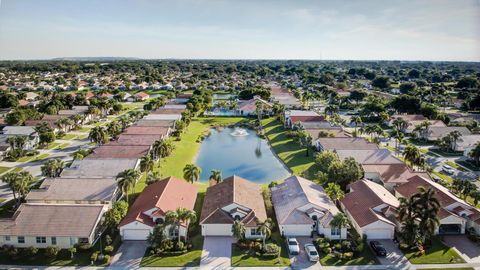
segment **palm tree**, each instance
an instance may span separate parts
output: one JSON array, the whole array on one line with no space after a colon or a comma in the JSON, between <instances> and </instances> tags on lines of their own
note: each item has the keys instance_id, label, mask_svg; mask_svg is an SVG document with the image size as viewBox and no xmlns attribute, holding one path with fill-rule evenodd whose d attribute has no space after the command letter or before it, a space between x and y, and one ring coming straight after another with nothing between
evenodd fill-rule
<instances>
[{"instance_id":1,"label":"palm tree","mask_svg":"<svg viewBox=\"0 0 480 270\"><path fill-rule=\"evenodd\" d=\"M179 208L174 211L167 211L167 213L165 215L165 223L172 226L172 231L178 231L178 242L180 242L180 234L179 236L180 230L180 225L181 223L180 218L181 210L182 212L184 208Z\"/></svg>"},{"instance_id":2,"label":"palm tree","mask_svg":"<svg viewBox=\"0 0 480 270\"><path fill-rule=\"evenodd\" d=\"M395 139L395 152L398 152L399 145L400 145L404 138L404 134L399 130L396 128L395 128L391 130L389 134L390 137Z\"/></svg>"},{"instance_id":3,"label":"palm tree","mask_svg":"<svg viewBox=\"0 0 480 270\"><path fill-rule=\"evenodd\" d=\"M405 119L401 118L397 118L393 120L392 123L395 128L401 132L403 132L407 129L408 125L408 123Z\"/></svg>"},{"instance_id":4,"label":"palm tree","mask_svg":"<svg viewBox=\"0 0 480 270\"><path fill-rule=\"evenodd\" d=\"M101 145L107 143L108 141L108 135L106 131L103 127L95 127L90 130L88 137L89 138L91 142L95 142L97 145Z\"/></svg>"},{"instance_id":5,"label":"palm tree","mask_svg":"<svg viewBox=\"0 0 480 270\"><path fill-rule=\"evenodd\" d=\"M349 221L347 217L344 213L343 213L340 212L333 216L333 217L331 221L330 222L330 226L333 228L339 228L340 230L343 228L347 228L351 225L349 225Z\"/></svg>"},{"instance_id":6,"label":"palm tree","mask_svg":"<svg viewBox=\"0 0 480 270\"><path fill-rule=\"evenodd\" d=\"M167 140L161 139L156 141L155 141L153 145L152 144L151 154L153 159L160 161L161 157L162 158L166 157L170 155L174 149L174 147L170 140ZM160 166L160 162L159 163L159 168Z\"/></svg>"},{"instance_id":7,"label":"palm tree","mask_svg":"<svg viewBox=\"0 0 480 270\"><path fill-rule=\"evenodd\" d=\"M201 173L201 169L197 166L194 164L188 164L183 168L184 177L187 181L193 183L199 180L199 177Z\"/></svg>"},{"instance_id":8,"label":"palm tree","mask_svg":"<svg viewBox=\"0 0 480 270\"><path fill-rule=\"evenodd\" d=\"M7 173L1 177L2 182L6 183L11 189L15 200L16 200L15 206L18 206L26 195L27 195L35 181L34 177L27 171L23 171L19 172L11 172Z\"/></svg>"},{"instance_id":9,"label":"palm tree","mask_svg":"<svg viewBox=\"0 0 480 270\"><path fill-rule=\"evenodd\" d=\"M356 116L352 116L350 122L352 124L354 124L355 128L354 133L355 131L355 136L356 138L358 134L357 133L357 127L361 124L363 123L362 118L360 116L354 115Z\"/></svg>"},{"instance_id":10,"label":"palm tree","mask_svg":"<svg viewBox=\"0 0 480 270\"><path fill-rule=\"evenodd\" d=\"M180 219L181 223L185 224L186 229L185 240L186 242L188 239L188 234L189 224L196 221L197 220L197 216L195 212L194 211L183 208L178 214L178 215Z\"/></svg>"},{"instance_id":11,"label":"palm tree","mask_svg":"<svg viewBox=\"0 0 480 270\"><path fill-rule=\"evenodd\" d=\"M324 112L326 117L326 115L332 115L338 112L339 110L338 106L334 105L328 105L327 107L326 105Z\"/></svg>"},{"instance_id":12,"label":"palm tree","mask_svg":"<svg viewBox=\"0 0 480 270\"><path fill-rule=\"evenodd\" d=\"M257 225L259 225L258 230L260 233L262 237L263 247L261 248L265 249L265 245L266 239L270 237L271 235L271 231L273 226L273 222L272 219L268 218L263 222L261 222Z\"/></svg>"},{"instance_id":13,"label":"palm tree","mask_svg":"<svg viewBox=\"0 0 480 270\"><path fill-rule=\"evenodd\" d=\"M479 166L480 164L480 143L479 141L471 151L469 154L469 155L474 161L475 165Z\"/></svg>"},{"instance_id":14,"label":"palm tree","mask_svg":"<svg viewBox=\"0 0 480 270\"><path fill-rule=\"evenodd\" d=\"M139 172L133 169L128 169L119 173L116 178L117 179L117 183L119 188L126 197L127 204L129 202L128 197L129 190L134 186L139 176Z\"/></svg>"},{"instance_id":15,"label":"palm tree","mask_svg":"<svg viewBox=\"0 0 480 270\"><path fill-rule=\"evenodd\" d=\"M44 163L41 167L42 174L47 177L55 178L60 176L60 175L63 170L64 166L64 162L63 160L56 158L58 159L51 159Z\"/></svg>"},{"instance_id":16,"label":"palm tree","mask_svg":"<svg viewBox=\"0 0 480 270\"><path fill-rule=\"evenodd\" d=\"M341 189L340 185L336 184L337 183L329 182L325 188L325 192L338 206L338 203L345 195L344 191Z\"/></svg>"},{"instance_id":17,"label":"palm tree","mask_svg":"<svg viewBox=\"0 0 480 270\"><path fill-rule=\"evenodd\" d=\"M262 101L258 100L256 100L255 104L256 108L255 109L258 119L259 123L262 119L262 117L264 109L264 105ZM262 125L260 124L259 124L260 126Z\"/></svg>"},{"instance_id":18,"label":"palm tree","mask_svg":"<svg viewBox=\"0 0 480 270\"><path fill-rule=\"evenodd\" d=\"M246 229L244 224L238 220L235 220L232 226L232 233L235 239L236 239L239 241L243 241L245 237Z\"/></svg>"},{"instance_id":19,"label":"palm tree","mask_svg":"<svg viewBox=\"0 0 480 270\"><path fill-rule=\"evenodd\" d=\"M147 175L149 171L153 170L154 164L154 162L150 156L151 155L146 155L140 159L140 171L145 173L145 177Z\"/></svg>"},{"instance_id":20,"label":"palm tree","mask_svg":"<svg viewBox=\"0 0 480 270\"><path fill-rule=\"evenodd\" d=\"M402 223L400 236L405 243L410 246L413 246L417 244L420 238L420 234L418 225L416 222L417 217L416 208L417 206L412 198L405 198L401 197L403 198L399 198L400 204L398 211L398 220Z\"/></svg>"},{"instance_id":21,"label":"palm tree","mask_svg":"<svg viewBox=\"0 0 480 270\"><path fill-rule=\"evenodd\" d=\"M435 233L435 229L440 223L438 216L438 212L440 209L440 204L438 200L435 195L435 191L431 188L426 189L425 187L421 186L417 188L419 192L413 195L411 198L415 207L418 219L419 219L419 227L421 228L426 240L430 240Z\"/></svg>"},{"instance_id":22,"label":"palm tree","mask_svg":"<svg viewBox=\"0 0 480 270\"><path fill-rule=\"evenodd\" d=\"M115 138L121 133L122 127L120 123L117 121L115 120L107 124L107 131L110 136L114 138Z\"/></svg>"},{"instance_id":23,"label":"palm tree","mask_svg":"<svg viewBox=\"0 0 480 270\"><path fill-rule=\"evenodd\" d=\"M220 170L217 170L215 169L211 171L211 175L210 175L209 179L212 180L216 181L217 184L221 182L222 180L222 175Z\"/></svg>"},{"instance_id":24,"label":"palm tree","mask_svg":"<svg viewBox=\"0 0 480 270\"><path fill-rule=\"evenodd\" d=\"M405 159L412 168L418 161L421 154L420 150L415 146L411 144L408 144L405 149L403 155Z\"/></svg>"},{"instance_id":25,"label":"palm tree","mask_svg":"<svg viewBox=\"0 0 480 270\"><path fill-rule=\"evenodd\" d=\"M448 134L451 140L452 145L450 146L452 150L452 151L456 151L457 142L460 138L462 135L458 130L454 130Z\"/></svg>"},{"instance_id":26,"label":"palm tree","mask_svg":"<svg viewBox=\"0 0 480 270\"><path fill-rule=\"evenodd\" d=\"M147 174L146 181L146 182L148 185L156 182L160 179L160 174L159 172L155 172L151 171Z\"/></svg>"}]
</instances>

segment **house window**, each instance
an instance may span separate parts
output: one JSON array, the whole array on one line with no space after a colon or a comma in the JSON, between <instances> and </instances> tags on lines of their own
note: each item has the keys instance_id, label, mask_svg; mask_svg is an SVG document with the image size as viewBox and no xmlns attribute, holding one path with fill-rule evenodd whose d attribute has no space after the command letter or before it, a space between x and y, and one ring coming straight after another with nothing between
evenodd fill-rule
<instances>
[{"instance_id":1,"label":"house window","mask_svg":"<svg viewBox=\"0 0 480 270\"><path fill-rule=\"evenodd\" d=\"M171 232L170 236L173 238L174 238L178 237L179 233L178 229L173 229L175 230L171 230Z\"/></svg>"},{"instance_id":2,"label":"house window","mask_svg":"<svg viewBox=\"0 0 480 270\"><path fill-rule=\"evenodd\" d=\"M76 238L72 238L71 236L70 241L70 245L72 246L76 244L77 242L76 243Z\"/></svg>"},{"instance_id":3,"label":"house window","mask_svg":"<svg viewBox=\"0 0 480 270\"><path fill-rule=\"evenodd\" d=\"M46 243L46 237L36 237L36 243Z\"/></svg>"},{"instance_id":4,"label":"house window","mask_svg":"<svg viewBox=\"0 0 480 270\"><path fill-rule=\"evenodd\" d=\"M51 243L52 245L56 245L57 244L57 240L56 237L51 237Z\"/></svg>"},{"instance_id":5,"label":"house window","mask_svg":"<svg viewBox=\"0 0 480 270\"><path fill-rule=\"evenodd\" d=\"M340 236L341 234L341 229L336 227L332 227L334 228L331 228L331 236Z\"/></svg>"},{"instance_id":6,"label":"house window","mask_svg":"<svg viewBox=\"0 0 480 270\"><path fill-rule=\"evenodd\" d=\"M251 228L250 230L250 234L253 236L257 235L261 235L260 231L256 228Z\"/></svg>"},{"instance_id":7,"label":"house window","mask_svg":"<svg viewBox=\"0 0 480 270\"><path fill-rule=\"evenodd\" d=\"M11 240L10 236L5 236L5 241L10 241Z\"/></svg>"},{"instance_id":8,"label":"house window","mask_svg":"<svg viewBox=\"0 0 480 270\"><path fill-rule=\"evenodd\" d=\"M25 237L23 236L18 236L17 238L17 242L21 244L25 243Z\"/></svg>"}]
</instances>

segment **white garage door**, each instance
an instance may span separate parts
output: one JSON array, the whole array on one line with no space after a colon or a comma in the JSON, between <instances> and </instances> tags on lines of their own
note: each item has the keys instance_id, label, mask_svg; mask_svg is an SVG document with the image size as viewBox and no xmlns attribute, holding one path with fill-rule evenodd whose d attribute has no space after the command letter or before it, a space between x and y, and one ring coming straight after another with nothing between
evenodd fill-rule
<instances>
[{"instance_id":1,"label":"white garage door","mask_svg":"<svg viewBox=\"0 0 480 270\"><path fill-rule=\"evenodd\" d=\"M207 236L231 236L232 234L231 230L232 226L233 225L223 224L212 224L208 225L202 225L202 235Z\"/></svg>"},{"instance_id":2,"label":"white garage door","mask_svg":"<svg viewBox=\"0 0 480 270\"><path fill-rule=\"evenodd\" d=\"M146 240L150 232L149 230L141 229L125 229L123 232L123 239L126 240Z\"/></svg>"},{"instance_id":3,"label":"white garage door","mask_svg":"<svg viewBox=\"0 0 480 270\"><path fill-rule=\"evenodd\" d=\"M393 237L393 231L388 229L374 229L370 230L365 230L364 233L365 234L367 235L367 239L392 239Z\"/></svg>"}]
</instances>

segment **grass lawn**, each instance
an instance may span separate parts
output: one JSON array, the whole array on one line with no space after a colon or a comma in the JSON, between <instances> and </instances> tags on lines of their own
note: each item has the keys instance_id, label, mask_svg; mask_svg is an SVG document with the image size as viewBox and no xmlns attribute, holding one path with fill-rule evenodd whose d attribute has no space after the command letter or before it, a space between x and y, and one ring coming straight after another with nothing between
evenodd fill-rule
<instances>
[{"instance_id":1,"label":"grass lawn","mask_svg":"<svg viewBox=\"0 0 480 270\"><path fill-rule=\"evenodd\" d=\"M80 132L86 133L90 132L91 128L92 127L83 127L77 131Z\"/></svg>"},{"instance_id":2,"label":"grass lawn","mask_svg":"<svg viewBox=\"0 0 480 270\"><path fill-rule=\"evenodd\" d=\"M0 207L0 218L8 218L12 217L15 211L11 208L14 206L15 202L13 199L5 203L1 206Z\"/></svg>"},{"instance_id":3,"label":"grass lawn","mask_svg":"<svg viewBox=\"0 0 480 270\"><path fill-rule=\"evenodd\" d=\"M431 149L430 148L429 153L433 153L444 157L456 157L461 156L464 154L461 152L445 152L439 149Z\"/></svg>"},{"instance_id":4,"label":"grass lawn","mask_svg":"<svg viewBox=\"0 0 480 270\"><path fill-rule=\"evenodd\" d=\"M22 163L31 161L31 160L35 158L35 156L25 156L23 157L18 159L17 162L22 162Z\"/></svg>"},{"instance_id":5,"label":"grass lawn","mask_svg":"<svg viewBox=\"0 0 480 270\"><path fill-rule=\"evenodd\" d=\"M76 139L78 135L76 134L65 134L64 136L59 139L64 140L72 140Z\"/></svg>"},{"instance_id":6,"label":"grass lawn","mask_svg":"<svg viewBox=\"0 0 480 270\"><path fill-rule=\"evenodd\" d=\"M451 161L446 161L445 163L450 166L458 170L462 171L466 171L463 167L456 163Z\"/></svg>"},{"instance_id":7,"label":"grass lawn","mask_svg":"<svg viewBox=\"0 0 480 270\"><path fill-rule=\"evenodd\" d=\"M197 142L197 139L207 130L211 127L217 125L228 125L238 123L249 119L246 118L235 117L213 117L208 118L196 118L192 120L188 128L181 136L181 141L172 140L175 147L174 151L169 157L165 158L160 161L160 168L156 164L153 171L159 171L162 177L173 176L180 178L183 178L183 169L186 164L192 163L199 149L201 142ZM144 174L135 187L134 193L140 193L145 187L145 177Z\"/></svg>"},{"instance_id":8,"label":"grass lawn","mask_svg":"<svg viewBox=\"0 0 480 270\"><path fill-rule=\"evenodd\" d=\"M54 143L49 144L47 148L47 149L51 150L56 148L62 144L57 142L52 142Z\"/></svg>"},{"instance_id":9,"label":"grass lawn","mask_svg":"<svg viewBox=\"0 0 480 270\"><path fill-rule=\"evenodd\" d=\"M85 135L77 135L76 139L74 140L82 140L88 138L88 134L83 134Z\"/></svg>"},{"instance_id":10,"label":"grass lawn","mask_svg":"<svg viewBox=\"0 0 480 270\"><path fill-rule=\"evenodd\" d=\"M297 175L303 175L308 178L315 178L315 159L313 156L313 151L310 151L310 155L306 157L306 150L297 143L285 135L285 130L282 123L274 118L262 119L262 123L266 135L273 150L292 172Z\"/></svg>"},{"instance_id":11,"label":"grass lawn","mask_svg":"<svg viewBox=\"0 0 480 270\"><path fill-rule=\"evenodd\" d=\"M0 174L2 174L6 172L12 168L10 167L0 167Z\"/></svg>"},{"instance_id":12,"label":"grass lawn","mask_svg":"<svg viewBox=\"0 0 480 270\"><path fill-rule=\"evenodd\" d=\"M341 260L337 258L333 255L332 254L328 254L320 253L320 261L321 265L328 266L335 266L358 265L374 265L379 264L374 254L370 248L368 244L366 244L362 253L356 256L350 260Z\"/></svg>"},{"instance_id":13,"label":"grass lawn","mask_svg":"<svg viewBox=\"0 0 480 270\"><path fill-rule=\"evenodd\" d=\"M452 177L447 175L441 172L433 171L430 173L440 178L448 183L449 183L453 182L453 178Z\"/></svg>"},{"instance_id":14,"label":"grass lawn","mask_svg":"<svg viewBox=\"0 0 480 270\"><path fill-rule=\"evenodd\" d=\"M70 146L70 144L69 143L65 143L60 145L59 144L58 149L60 149L62 150Z\"/></svg>"},{"instance_id":15,"label":"grass lawn","mask_svg":"<svg viewBox=\"0 0 480 270\"><path fill-rule=\"evenodd\" d=\"M38 155L35 159L36 160L40 160L45 159L49 157L49 154L40 154L42 155Z\"/></svg>"},{"instance_id":16,"label":"grass lawn","mask_svg":"<svg viewBox=\"0 0 480 270\"><path fill-rule=\"evenodd\" d=\"M455 250L447 246L437 238L433 238L432 246L428 247L423 255L417 251L407 251L403 253L405 253L405 257L409 259L412 264L434 264L436 263L441 264L462 263L466 262L459 256Z\"/></svg>"},{"instance_id":17,"label":"grass lawn","mask_svg":"<svg viewBox=\"0 0 480 270\"><path fill-rule=\"evenodd\" d=\"M239 248L234 244L232 246L232 250L231 265L234 267L272 267L289 266L290 262L287 249L285 245L283 239L278 232L272 233L271 240L267 241L267 243L274 242L281 245L281 252L279 257L266 257L258 256L255 254L251 254Z\"/></svg>"}]
</instances>

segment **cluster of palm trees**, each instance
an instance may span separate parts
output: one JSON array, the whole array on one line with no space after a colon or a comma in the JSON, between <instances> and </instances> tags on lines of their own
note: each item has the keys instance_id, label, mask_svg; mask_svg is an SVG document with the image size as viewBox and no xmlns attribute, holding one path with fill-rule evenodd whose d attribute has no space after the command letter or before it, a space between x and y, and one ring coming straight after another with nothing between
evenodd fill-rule
<instances>
[{"instance_id":1,"label":"cluster of palm trees","mask_svg":"<svg viewBox=\"0 0 480 270\"><path fill-rule=\"evenodd\" d=\"M51 159L47 161L41 166L42 175L46 176L47 177L54 178L59 177L65 166L65 164L63 160L59 159Z\"/></svg>"},{"instance_id":2,"label":"cluster of palm trees","mask_svg":"<svg viewBox=\"0 0 480 270\"><path fill-rule=\"evenodd\" d=\"M12 192L13 196L16 201L14 209L23 201L25 197L31 189L35 182L35 178L27 171L23 171L19 172L12 171L5 174L0 178L2 182L6 183L10 188Z\"/></svg>"},{"instance_id":3,"label":"cluster of palm trees","mask_svg":"<svg viewBox=\"0 0 480 270\"><path fill-rule=\"evenodd\" d=\"M106 128L99 126L95 127L93 127L90 131L88 137L90 141L95 143L98 145L97 146L105 144L109 141L109 135Z\"/></svg>"},{"instance_id":4,"label":"cluster of palm trees","mask_svg":"<svg viewBox=\"0 0 480 270\"><path fill-rule=\"evenodd\" d=\"M364 126L363 126L358 130L360 134L368 134L366 135L372 136L373 141L377 143L378 143L381 136L384 136L384 131L382 127L378 124L368 124Z\"/></svg>"},{"instance_id":5,"label":"cluster of palm trees","mask_svg":"<svg viewBox=\"0 0 480 270\"><path fill-rule=\"evenodd\" d=\"M469 195L473 200L474 207L475 206L476 206L480 200L480 191L475 184L467 180L463 180L456 178L455 178L450 185L451 190L457 194L462 198L466 200Z\"/></svg>"},{"instance_id":6,"label":"cluster of palm trees","mask_svg":"<svg viewBox=\"0 0 480 270\"><path fill-rule=\"evenodd\" d=\"M429 242L435 233L435 231L440 222L438 218L438 212L440 209L440 204L435 196L435 192L432 188L418 187L418 192L407 198L400 198L400 204L398 212L398 219L401 223L402 226L400 235L402 239L402 241L410 247L417 246Z\"/></svg>"},{"instance_id":7,"label":"cluster of palm trees","mask_svg":"<svg viewBox=\"0 0 480 270\"><path fill-rule=\"evenodd\" d=\"M425 168L427 164L425 158L425 157L422 153L419 148L411 144L408 144L405 148L404 153L403 151L403 156L406 162L412 169L416 166L419 168L425 169Z\"/></svg>"},{"instance_id":8,"label":"cluster of palm trees","mask_svg":"<svg viewBox=\"0 0 480 270\"><path fill-rule=\"evenodd\" d=\"M189 210L185 208L178 208L174 211L167 211L165 215L165 224L167 225L171 225L173 230L179 231L178 232L178 237L177 239L179 243L180 241L180 228L182 224L184 224L186 228L185 241L187 241L188 229L190 223L195 222L196 222L197 218L195 211Z\"/></svg>"},{"instance_id":9,"label":"cluster of palm trees","mask_svg":"<svg viewBox=\"0 0 480 270\"><path fill-rule=\"evenodd\" d=\"M17 136L12 136L7 138L7 143L9 144L10 148L10 149L6 154L7 159L12 159L14 160L25 155L26 154L25 147L29 139L28 136L23 135L19 135Z\"/></svg>"},{"instance_id":10,"label":"cluster of palm trees","mask_svg":"<svg viewBox=\"0 0 480 270\"><path fill-rule=\"evenodd\" d=\"M268 218L264 221L258 221L257 224L257 230L260 234L260 238L262 239L263 246L262 244L262 249L265 249L266 245L266 241L271 235L274 224L273 220L270 218ZM240 221L239 220L235 220L233 225L232 226L232 233L234 237L235 238L239 241L244 241L245 239L246 228L244 224Z\"/></svg>"},{"instance_id":11,"label":"cluster of palm trees","mask_svg":"<svg viewBox=\"0 0 480 270\"><path fill-rule=\"evenodd\" d=\"M441 149L446 152L451 151L456 151L457 147L457 143L459 139L460 139L462 135L458 130L453 130L455 131L452 131L445 136L440 139L437 143L437 144L440 148Z\"/></svg>"},{"instance_id":12,"label":"cluster of palm trees","mask_svg":"<svg viewBox=\"0 0 480 270\"><path fill-rule=\"evenodd\" d=\"M480 166L480 142L475 145L475 146L471 151L469 154L469 156L473 159L474 163L476 166Z\"/></svg>"}]
</instances>

